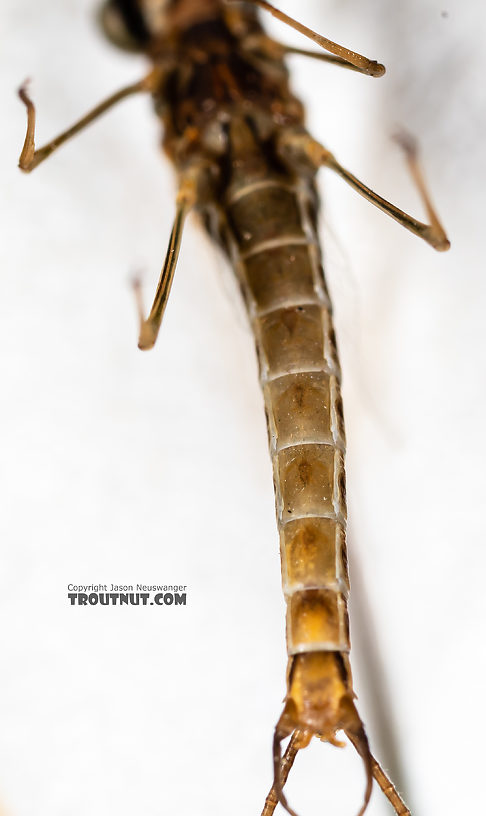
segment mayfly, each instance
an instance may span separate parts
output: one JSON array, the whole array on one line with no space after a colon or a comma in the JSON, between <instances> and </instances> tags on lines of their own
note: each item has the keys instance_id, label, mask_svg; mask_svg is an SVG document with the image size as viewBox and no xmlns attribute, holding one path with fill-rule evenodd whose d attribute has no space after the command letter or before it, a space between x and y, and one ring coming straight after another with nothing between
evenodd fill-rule
<instances>
[{"instance_id":1,"label":"mayfly","mask_svg":"<svg viewBox=\"0 0 486 816\"><path fill-rule=\"evenodd\" d=\"M328 167L366 199L439 251L450 245L430 201L417 160L415 144L408 136L399 137L430 223L419 222L370 190L338 162L334 155L306 132L302 105L289 89L285 56L294 52L375 77L383 75L385 66L318 34L263 0L239 3L216 0L109 0L100 16L107 37L120 47L145 53L153 64L148 76L118 91L45 146L35 149L35 109L25 85L18 92L27 109L27 132L19 164L29 173L66 141L122 99L141 93L150 94L164 126L164 147L179 174L176 212L168 249L150 314L145 317L139 285L134 286L140 319L139 348L150 349L156 341L172 285L186 216L193 208L199 212L209 233L231 260L254 331L267 416L281 548L283 586L287 604L287 692L283 711L275 729L273 745L274 780L262 814L271 816L278 802L293 815L283 789L297 753L314 737L338 746L337 733L343 731L363 760L367 782L360 815L367 809L374 777L399 816L410 812L370 750L364 727L356 707L349 662L350 646L347 611L348 581L345 544L346 510L344 459L345 439L340 390L340 370L332 324L332 309L322 269L317 233L318 201L314 181L318 169ZM260 23L258 6L301 33L328 53L285 46L266 35ZM289 737L283 758L280 744Z\"/></svg>"}]
</instances>

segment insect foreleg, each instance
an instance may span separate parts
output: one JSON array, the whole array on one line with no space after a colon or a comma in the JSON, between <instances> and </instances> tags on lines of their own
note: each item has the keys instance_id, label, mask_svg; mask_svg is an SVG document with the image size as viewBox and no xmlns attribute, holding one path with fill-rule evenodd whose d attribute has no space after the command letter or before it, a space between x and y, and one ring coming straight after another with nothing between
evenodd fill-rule
<instances>
[{"instance_id":1,"label":"insect foreleg","mask_svg":"<svg viewBox=\"0 0 486 816\"><path fill-rule=\"evenodd\" d=\"M94 108L72 126L42 147L35 150L35 132L36 114L35 107L27 92L26 82L17 93L27 109L27 128L25 140L19 160L19 168L25 172L30 172L41 163L59 147L120 101L132 95L142 92L149 92L153 89L155 81L159 79L159 72L151 72L146 78L119 90Z\"/></svg>"},{"instance_id":2,"label":"insect foreleg","mask_svg":"<svg viewBox=\"0 0 486 816\"><path fill-rule=\"evenodd\" d=\"M292 46L284 45L283 50L284 55L298 55L316 59L320 61L325 62L360 73L369 75L368 72L350 62L342 57L336 55L319 53L310 50L297 48Z\"/></svg>"},{"instance_id":3,"label":"insect foreleg","mask_svg":"<svg viewBox=\"0 0 486 816\"><path fill-rule=\"evenodd\" d=\"M362 196L417 236L421 238L438 251L449 250L450 243L430 199L423 176L418 164L416 144L410 137L402 135L396 138L405 151L410 171L430 220L430 225L420 222L377 194L343 167L336 159L334 155L303 130L290 130L279 133L278 150L283 160L292 166L306 164L316 170L322 167L328 167L339 175Z\"/></svg>"},{"instance_id":4,"label":"insect foreleg","mask_svg":"<svg viewBox=\"0 0 486 816\"><path fill-rule=\"evenodd\" d=\"M265 0L246 0L269 12L276 18L310 39L324 49L350 63L363 73L371 76L378 77L382 76L385 72L385 67L381 64L345 47L334 42L320 35L273 6Z\"/></svg>"},{"instance_id":5,"label":"insect foreleg","mask_svg":"<svg viewBox=\"0 0 486 816\"><path fill-rule=\"evenodd\" d=\"M243 44L246 49L251 52L260 52L270 59L281 59L288 55L297 55L311 58L360 73L366 73L363 69L353 64L342 57L331 54L325 54L320 52L302 49L284 44L271 38L264 34L252 34L245 38Z\"/></svg>"}]
</instances>

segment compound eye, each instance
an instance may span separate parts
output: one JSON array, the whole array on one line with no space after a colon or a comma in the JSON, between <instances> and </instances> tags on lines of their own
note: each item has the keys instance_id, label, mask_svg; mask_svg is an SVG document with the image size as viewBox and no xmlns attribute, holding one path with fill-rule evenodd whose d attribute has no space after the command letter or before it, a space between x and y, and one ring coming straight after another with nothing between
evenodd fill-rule
<instances>
[{"instance_id":1,"label":"compound eye","mask_svg":"<svg viewBox=\"0 0 486 816\"><path fill-rule=\"evenodd\" d=\"M134 0L108 0L102 7L98 15L99 23L104 34L111 43L122 50L133 52L143 51L148 38L148 33L142 16Z\"/></svg>"}]
</instances>

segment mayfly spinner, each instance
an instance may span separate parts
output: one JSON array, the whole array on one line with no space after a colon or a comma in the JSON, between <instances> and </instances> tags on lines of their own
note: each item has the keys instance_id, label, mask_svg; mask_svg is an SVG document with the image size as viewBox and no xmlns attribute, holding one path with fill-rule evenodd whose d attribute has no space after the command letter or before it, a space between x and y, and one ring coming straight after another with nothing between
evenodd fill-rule
<instances>
[{"instance_id":1,"label":"mayfly spinner","mask_svg":"<svg viewBox=\"0 0 486 816\"><path fill-rule=\"evenodd\" d=\"M138 93L150 93L164 127L164 149L176 167L179 181L175 217L166 257L150 314L145 318L138 284L136 290L140 319L139 348L150 349L156 341L173 280L186 215L193 208L199 212L209 233L229 257L243 294L256 342L273 465L278 527L280 532L283 587L287 603L288 691L273 741L274 783L264 805L263 816L270 816L279 802L293 815L282 790L296 755L315 736L338 746L336 733L342 730L362 757L368 779L361 814L366 810L374 777L399 816L410 812L372 754L355 702L350 669L347 600L349 586L346 561L345 439L340 390L340 371L332 323L332 311L323 273L316 226L318 207L314 178L321 166L333 170L358 193L439 251L450 246L426 191L411 138L400 137L411 173L427 211L429 225L418 221L373 192L339 164L335 156L306 132L302 105L290 91L284 59L287 53L299 53L375 77L383 75L385 67L312 31L263 0L236 3L219 0L110 0L102 10L101 19L106 36L119 47L145 53L153 65L147 77L118 91L45 146L35 149L35 109L25 86L18 92L27 109L27 131L19 168L29 173L66 141L122 99ZM328 54L287 47L266 36L255 8L259 6L321 46ZM291 737L282 759L281 742Z\"/></svg>"}]
</instances>

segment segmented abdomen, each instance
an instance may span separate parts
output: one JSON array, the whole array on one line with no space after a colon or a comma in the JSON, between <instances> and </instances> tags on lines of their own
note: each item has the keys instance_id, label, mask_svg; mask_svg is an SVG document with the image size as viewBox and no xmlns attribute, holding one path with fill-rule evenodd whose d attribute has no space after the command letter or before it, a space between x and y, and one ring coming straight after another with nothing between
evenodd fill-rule
<instances>
[{"instance_id":1,"label":"segmented abdomen","mask_svg":"<svg viewBox=\"0 0 486 816\"><path fill-rule=\"evenodd\" d=\"M273 463L277 518L280 533L283 587L287 603L287 646L289 655L319 651L350 651L346 600L348 589L345 537L346 511L344 459L345 441L340 389L340 372L332 323L332 310L324 280L316 232L312 186L304 184L297 188L283 179L268 177L231 185L227 199L233 258L244 293L255 336L267 416L270 450Z\"/></svg>"}]
</instances>

